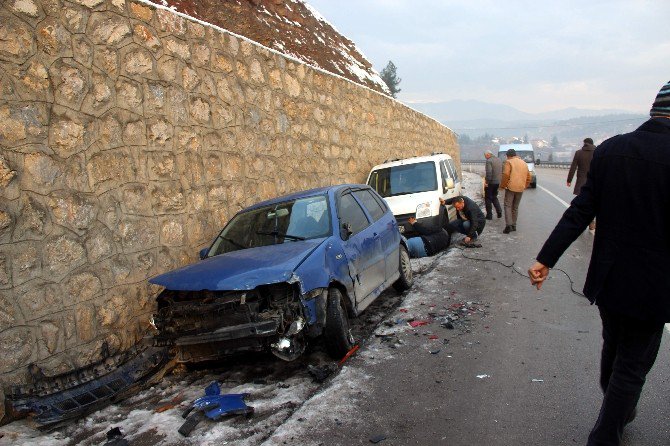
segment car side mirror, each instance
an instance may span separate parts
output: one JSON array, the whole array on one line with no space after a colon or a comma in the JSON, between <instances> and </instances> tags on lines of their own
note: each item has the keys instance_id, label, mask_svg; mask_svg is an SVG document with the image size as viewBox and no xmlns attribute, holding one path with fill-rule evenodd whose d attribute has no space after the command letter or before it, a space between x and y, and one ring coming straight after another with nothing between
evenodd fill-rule
<instances>
[{"instance_id":1,"label":"car side mirror","mask_svg":"<svg viewBox=\"0 0 670 446\"><path fill-rule=\"evenodd\" d=\"M205 258L209 252L209 247L205 248L204 248L199 251L199 257L201 260Z\"/></svg>"},{"instance_id":2,"label":"car side mirror","mask_svg":"<svg viewBox=\"0 0 670 446\"><path fill-rule=\"evenodd\" d=\"M455 184L453 179L452 178L448 178L446 181L447 189L453 189L455 188Z\"/></svg>"},{"instance_id":3,"label":"car side mirror","mask_svg":"<svg viewBox=\"0 0 670 446\"><path fill-rule=\"evenodd\" d=\"M341 238L346 241L353 233L351 226L351 224L347 222L342 223L341 234Z\"/></svg>"}]
</instances>

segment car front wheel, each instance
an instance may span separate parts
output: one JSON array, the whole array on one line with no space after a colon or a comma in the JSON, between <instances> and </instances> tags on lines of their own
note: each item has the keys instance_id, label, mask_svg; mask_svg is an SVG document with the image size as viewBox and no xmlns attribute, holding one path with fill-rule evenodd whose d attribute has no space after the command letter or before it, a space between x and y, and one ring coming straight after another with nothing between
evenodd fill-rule
<instances>
[{"instance_id":1,"label":"car front wheel","mask_svg":"<svg viewBox=\"0 0 670 446\"><path fill-rule=\"evenodd\" d=\"M336 288L330 288L328 292L328 297L326 313L326 324L324 332L325 343L328 353L335 359L341 359L354 345L354 339L350 329L347 313L344 305L342 293Z\"/></svg>"},{"instance_id":2,"label":"car front wheel","mask_svg":"<svg viewBox=\"0 0 670 446\"><path fill-rule=\"evenodd\" d=\"M400 245L399 262L399 269L400 277L394 282L393 286L396 291L400 293L410 289L413 284L413 277L410 260L410 257L406 247L404 245Z\"/></svg>"}]
</instances>

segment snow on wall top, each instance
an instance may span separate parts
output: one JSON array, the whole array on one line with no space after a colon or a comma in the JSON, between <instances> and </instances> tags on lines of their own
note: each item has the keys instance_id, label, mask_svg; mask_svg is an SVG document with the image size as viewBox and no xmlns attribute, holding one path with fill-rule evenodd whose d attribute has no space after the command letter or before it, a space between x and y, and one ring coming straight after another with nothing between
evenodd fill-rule
<instances>
[{"instance_id":1,"label":"snow on wall top","mask_svg":"<svg viewBox=\"0 0 670 446\"><path fill-rule=\"evenodd\" d=\"M384 94L390 94L386 85L359 48L350 40L341 34L315 9L302 0L149 0L154 3L162 5L246 37L263 45L281 52Z\"/></svg>"}]
</instances>

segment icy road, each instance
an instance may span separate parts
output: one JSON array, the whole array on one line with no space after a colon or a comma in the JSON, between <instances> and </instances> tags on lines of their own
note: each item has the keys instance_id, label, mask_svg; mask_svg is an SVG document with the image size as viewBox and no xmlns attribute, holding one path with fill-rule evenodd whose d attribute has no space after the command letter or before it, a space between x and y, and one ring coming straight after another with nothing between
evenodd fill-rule
<instances>
[{"instance_id":1,"label":"icy road","mask_svg":"<svg viewBox=\"0 0 670 446\"><path fill-rule=\"evenodd\" d=\"M106 443L106 431L119 426L130 445L361 445L375 442L386 445L583 445L597 416L601 400L598 379L600 343L600 323L597 309L571 291L571 278L574 290L581 291L594 237L586 230L556 265L570 276L555 270L541 292L534 290L523 275L573 195L565 185L566 170L538 168L538 188L524 192L516 234L502 235L503 220L489 221L481 240L483 248L460 250L455 247L433 258L412 261L416 276L414 288L402 296L387 292L354 323L361 349L323 383L315 382L307 367L332 364L318 345L300 361L289 364L269 356L246 356L202 370L177 369L157 385L117 405L111 406L60 430L48 434L37 432L25 420L0 428L0 445L97 445ZM638 417L626 430L624 445L670 445L670 407L667 403L670 378L670 354L666 336L641 398ZM249 393L248 403L256 409L252 418L236 417L217 422L202 421L187 439L178 434L182 412L215 379L226 393ZM466 173L466 194L481 202L479 176Z\"/></svg>"}]
</instances>

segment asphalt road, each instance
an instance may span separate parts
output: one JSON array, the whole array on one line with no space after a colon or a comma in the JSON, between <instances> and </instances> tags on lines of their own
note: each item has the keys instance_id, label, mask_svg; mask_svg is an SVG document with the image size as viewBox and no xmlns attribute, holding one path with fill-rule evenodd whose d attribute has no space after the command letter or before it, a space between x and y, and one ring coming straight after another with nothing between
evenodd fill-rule
<instances>
[{"instance_id":1,"label":"asphalt road","mask_svg":"<svg viewBox=\"0 0 670 446\"><path fill-rule=\"evenodd\" d=\"M601 328L597 308L571 291L571 279L576 291L582 290L594 236L586 230L573 244L558 263L540 292L532 288L524 274L571 198L573 191L565 186L566 169L538 169L538 188L523 193L516 233L503 235L504 221L495 219L486 227L480 249L454 250L439 258L433 270L419 277L413 291L419 293L422 306L446 306L455 299L476 302L486 309L486 315L470 317L468 324L452 330L433 324L399 333L399 344L385 351L382 344L365 347L374 352L352 360L348 366L368 377L366 388L353 396L343 395L340 402L329 401L330 406L347 405L348 418L329 419L326 407L318 424L296 438L302 444L370 444L371 439L380 434L384 445L563 445L584 444L597 416L602 398L598 383ZM638 409L638 418L626 428L624 445L670 445L670 406L668 400L670 372L667 332L657 362L649 376ZM427 338L439 338L441 351L430 355ZM495 261L515 265L517 272ZM464 257L477 257L486 261L471 260Z\"/></svg>"}]
</instances>

